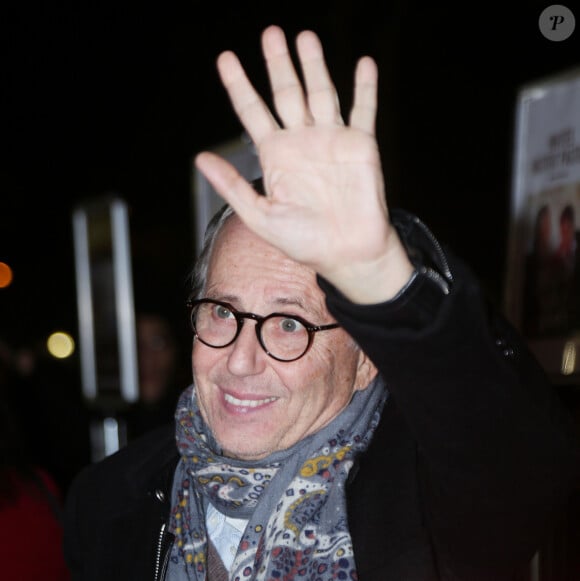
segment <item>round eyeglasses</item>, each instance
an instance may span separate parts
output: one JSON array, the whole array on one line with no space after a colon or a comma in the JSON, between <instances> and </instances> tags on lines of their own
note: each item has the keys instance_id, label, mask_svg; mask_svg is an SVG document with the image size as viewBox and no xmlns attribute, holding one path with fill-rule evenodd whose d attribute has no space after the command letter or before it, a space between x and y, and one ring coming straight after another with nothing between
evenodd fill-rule
<instances>
[{"instance_id":1,"label":"round eyeglasses","mask_svg":"<svg viewBox=\"0 0 580 581\"><path fill-rule=\"evenodd\" d=\"M264 316L238 311L230 303L209 299L200 299L186 303L190 310L190 317L192 328L196 337L207 346L215 348L224 348L232 344L237 339L246 318L256 321L255 331L260 345L268 355L277 360L287 362L294 361L306 354L312 344L316 332L338 328L339 324L313 325L301 317L282 313L274 313Z\"/></svg>"}]
</instances>

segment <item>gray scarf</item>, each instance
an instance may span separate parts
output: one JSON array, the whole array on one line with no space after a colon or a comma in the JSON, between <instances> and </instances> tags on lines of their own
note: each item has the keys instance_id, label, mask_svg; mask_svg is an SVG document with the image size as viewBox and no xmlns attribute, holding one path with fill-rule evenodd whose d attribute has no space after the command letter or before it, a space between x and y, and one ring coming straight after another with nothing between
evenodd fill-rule
<instances>
[{"instance_id":1,"label":"gray scarf","mask_svg":"<svg viewBox=\"0 0 580 581\"><path fill-rule=\"evenodd\" d=\"M263 581L273 579L297 580L316 579L323 581L334 579L356 579L356 570L346 511L345 482L356 455L366 449L378 424L388 393L382 380L378 377L364 390L355 392L350 404L328 425L288 449L276 452L260 461L244 461L223 456L201 415L193 385L181 395L176 412L176 442L181 455L174 478L170 530L176 537L170 559L171 577L191 581L207 581L207 535L205 527L205 507L208 501L227 516L249 519L232 566L231 577L233 581Z\"/></svg>"}]
</instances>

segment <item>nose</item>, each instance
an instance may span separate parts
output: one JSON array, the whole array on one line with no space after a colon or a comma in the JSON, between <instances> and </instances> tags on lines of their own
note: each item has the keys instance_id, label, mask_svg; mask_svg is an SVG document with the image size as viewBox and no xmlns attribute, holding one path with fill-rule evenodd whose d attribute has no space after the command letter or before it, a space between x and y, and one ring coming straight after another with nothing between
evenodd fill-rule
<instances>
[{"instance_id":1,"label":"nose","mask_svg":"<svg viewBox=\"0 0 580 581\"><path fill-rule=\"evenodd\" d=\"M262 372L265 366L265 361L268 356L264 351L259 343L255 328L256 322L249 319L245 319L244 323L236 340L228 349L228 369L232 374L241 376L256 375Z\"/></svg>"}]
</instances>

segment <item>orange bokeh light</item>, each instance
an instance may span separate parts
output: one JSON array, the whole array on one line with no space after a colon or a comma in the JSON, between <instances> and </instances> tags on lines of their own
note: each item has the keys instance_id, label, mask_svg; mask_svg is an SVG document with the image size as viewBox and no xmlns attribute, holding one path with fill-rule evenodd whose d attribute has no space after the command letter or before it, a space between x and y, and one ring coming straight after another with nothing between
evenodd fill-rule
<instances>
[{"instance_id":1,"label":"orange bokeh light","mask_svg":"<svg viewBox=\"0 0 580 581\"><path fill-rule=\"evenodd\" d=\"M0 262L0 288L4 288L8 287L11 283L13 279L13 275L12 270L9 265L3 262Z\"/></svg>"}]
</instances>

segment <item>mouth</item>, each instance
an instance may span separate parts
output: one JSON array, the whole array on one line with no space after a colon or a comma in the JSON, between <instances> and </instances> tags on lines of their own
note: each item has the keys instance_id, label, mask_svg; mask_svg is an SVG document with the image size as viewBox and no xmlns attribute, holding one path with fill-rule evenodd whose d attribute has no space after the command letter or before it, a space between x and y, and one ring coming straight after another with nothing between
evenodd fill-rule
<instances>
[{"instance_id":1,"label":"mouth","mask_svg":"<svg viewBox=\"0 0 580 581\"><path fill-rule=\"evenodd\" d=\"M271 403L277 400L277 397L271 397L260 399L239 399L228 393L225 393L224 396L225 402L229 404L238 408L257 408Z\"/></svg>"}]
</instances>

